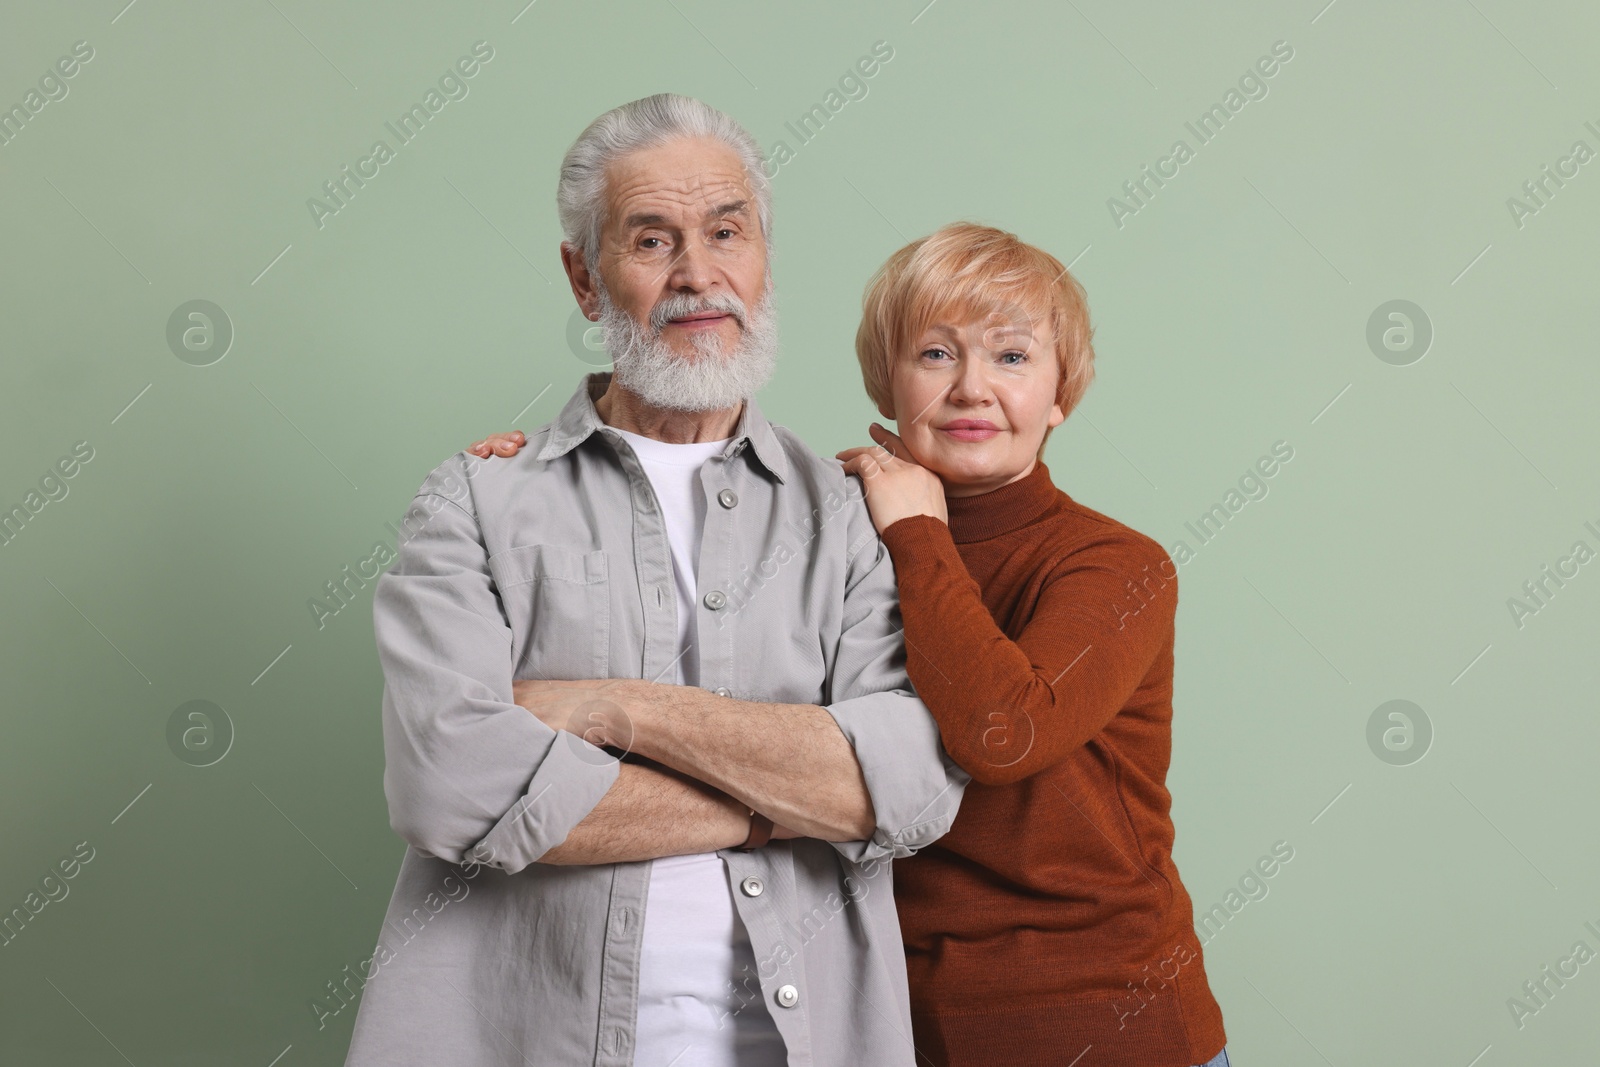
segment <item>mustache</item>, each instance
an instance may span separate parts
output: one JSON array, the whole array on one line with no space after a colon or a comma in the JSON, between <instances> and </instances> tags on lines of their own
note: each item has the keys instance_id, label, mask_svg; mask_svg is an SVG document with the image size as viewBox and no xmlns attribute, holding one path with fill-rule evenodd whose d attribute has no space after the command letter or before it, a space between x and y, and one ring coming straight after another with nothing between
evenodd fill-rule
<instances>
[{"instance_id":1,"label":"mustache","mask_svg":"<svg viewBox=\"0 0 1600 1067\"><path fill-rule=\"evenodd\" d=\"M746 328L748 319L748 308L735 294L718 292L697 296L685 293L673 294L663 299L652 308L649 318L649 324L654 335L659 335L671 319L704 312L719 312L731 315L742 330Z\"/></svg>"}]
</instances>

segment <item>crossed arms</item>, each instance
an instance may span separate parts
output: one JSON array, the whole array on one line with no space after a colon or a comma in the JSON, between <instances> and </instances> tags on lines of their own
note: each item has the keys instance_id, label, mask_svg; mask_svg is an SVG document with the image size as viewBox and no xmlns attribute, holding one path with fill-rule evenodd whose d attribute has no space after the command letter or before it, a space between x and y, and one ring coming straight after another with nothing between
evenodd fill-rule
<instances>
[{"instance_id":1,"label":"crossed arms","mask_svg":"<svg viewBox=\"0 0 1600 1067\"><path fill-rule=\"evenodd\" d=\"M514 639L499 602L477 518L439 488L453 473L447 463L426 480L413 505L429 511L427 523L399 546L399 559L379 581L374 600L374 630L384 674L385 789L393 828L415 848L453 863L482 863L515 872L531 863L582 864L621 862L734 847L744 841L753 809L794 835L824 839L853 863L908 855L948 831L969 776L944 755L932 717L909 689L897 621L892 564L862 505L852 505L843 627L833 654L828 705L744 702L698 689L627 680L548 682L521 698L559 718L561 702L600 695L621 711L632 732L623 747L642 759L619 760L575 731L557 729L518 703L509 651Z\"/></svg>"},{"instance_id":2,"label":"crossed arms","mask_svg":"<svg viewBox=\"0 0 1600 1067\"><path fill-rule=\"evenodd\" d=\"M617 781L562 843L542 855L540 862L562 864L621 862L736 847L747 838L751 809L774 819L780 837L812 837L832 841L866 840L876 828L873 802L855 752L827 710L821 706L737 701L696 688L625 680L583 682L516 682L513 687L519 703L553 729L567 728L596 744L624 748L655 763L622 763ZM607 708L583 717L578 707Z\"/></svg>"}]
</instances>

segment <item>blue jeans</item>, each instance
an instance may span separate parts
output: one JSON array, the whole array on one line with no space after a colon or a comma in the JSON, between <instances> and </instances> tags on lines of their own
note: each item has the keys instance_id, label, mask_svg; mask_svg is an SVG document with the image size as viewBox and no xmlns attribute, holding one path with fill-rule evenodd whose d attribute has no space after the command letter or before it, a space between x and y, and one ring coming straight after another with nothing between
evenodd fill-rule
<instances>
[{"instance_id":1,"label":"blue jeans","mask_svg":"<svg viewBox=\"0 0 1600 1067\"><path fill-rule=\"evenodd\" d=\"M1214 1058L1203 1065L1199 1065L1199 1067L1230 1067L1230 1063L1225 1047Z\"/></svg>"}]
</instances>

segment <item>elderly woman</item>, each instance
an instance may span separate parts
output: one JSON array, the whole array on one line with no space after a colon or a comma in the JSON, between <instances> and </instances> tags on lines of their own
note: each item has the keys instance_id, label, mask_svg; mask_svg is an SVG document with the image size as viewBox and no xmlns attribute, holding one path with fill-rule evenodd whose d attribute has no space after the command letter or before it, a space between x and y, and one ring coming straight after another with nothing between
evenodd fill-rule
<instances>
[{"instance_id":1,"label":"elderly woman","mask_svg":"<svg viewBox=\"0 0 1600 1067\"><path fill-rule=\"evenodd\" d=\"M952 1067L1190 1067L1227 1065L1222 1015L1207 982L1191 904L1172 858L1174 831L1165 779L1170 761L1176 568L1156 541L1075 501L1054 484L1041 456L1049 434L1079 403L1093 377L1092 331L1081 287L1056 258L996 229L961 222L895 252L869 285L856 344L867 393L898 434L874 422L868 432L877 444L840 451L846 470L862 477L870 514L896 565L910 680L937 721L947 753L973 777L950 833L894 866L894 887L906 951L915 1043L922 1059ZM511 454L521 443L517 435L498 435L473 447L480 454Z\"/></svg>"},{"instance_id":2,"label":"elderly woman","mask_svg":"<svg viewBox=\"0 0 1600 1067\"><path fill-rule=\"evenodd\" d=\"M1082 398L1093 376L1091 330L1082 290L1056 258L996 229L957 223L898 251L869 284L856 346L869 397L899 433L872 424L873 445L838 454L864 481L868 507L896 565L911 681L939 724L945 750L973 777L950 833L894 867L918 1049L938 1064L1171 1066L1227 1063L1222 1015L1208 987L1190 901L1172 858L1174 832L1165 777L1170 763L1176 568L1156 541L1075 501L1055 485L1041 458L1045 440Z\"/></svg>"}]
</instances>

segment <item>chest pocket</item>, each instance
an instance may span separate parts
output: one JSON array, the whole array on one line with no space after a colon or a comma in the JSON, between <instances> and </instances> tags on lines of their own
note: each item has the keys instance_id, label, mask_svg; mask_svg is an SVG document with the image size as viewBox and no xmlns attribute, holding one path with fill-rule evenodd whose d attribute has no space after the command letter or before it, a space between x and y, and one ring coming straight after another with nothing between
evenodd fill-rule
<instances>
[{"instance_id":1,"label":"chest pocket","mask_svg":"<svg viewBox=\"0 0 1600 1067\"><path fill-rule=\"evenodd\" d=\"M579 679L608 677L610 622L607 559L605 551L578 552L546 543L509 548L489 556L488 563L513 632L514 678Z\"/></svg>"}]
</instances>

